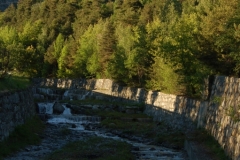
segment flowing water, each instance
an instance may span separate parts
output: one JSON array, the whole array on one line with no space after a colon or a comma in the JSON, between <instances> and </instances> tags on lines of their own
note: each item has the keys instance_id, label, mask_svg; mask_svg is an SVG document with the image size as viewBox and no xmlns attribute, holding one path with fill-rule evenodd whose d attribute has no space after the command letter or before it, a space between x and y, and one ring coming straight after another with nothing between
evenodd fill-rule
<instances>
[{"instance_id":1,"label":"flowing water","mask_svg":"<svg viewBox=\"0 0 240 160\"><path fill-rule=\"evenodd\" d=\"M146 141L141 140L143 139L136 139L134 140L120 137L116 134L110 133L105 130L101 129L96 129L95 126L99 124L102 118L96 116L76 115L72 115L70 109L63 105L65 109L63 113L59 115L53 115L52 106L53 108L54 103L39 103L39 112L42 113L48 114L49 119L47 121L48 126L47 131L43 140L42 144L37 146L31 146L24 149L20 152L10 157L6 158L6 160L31 160L42 159L46 155L57 149L61 148L64 145L71 141L76 141L88 136L94 135L102 137L109 138L116 140L125 141L133 146L132 154L136 155L136 159L141 160L183 160L187 159L184 151L178 151L171 149L163 147L151 145ZM57 135L58 131L62 128L67 128L71 130L71 134L63 139Z\"/></svg>"},{"instance_id":2,"label":"flowing water","mask_svg":"<svg viewBox=\"0 0 240 160\"><path fill-rule=\"evenodd\" d=\"M64 112L61 114L66 115L71 115L71 111L69 107L68 109L65 104L61 105L64 107Z\"/></svg>"},{"instance_id":3,"label":"flowing water","mask_svg":"<svg viewBox=\"0 0 240 160\"><path fill-rule=\"evenodd\" d=\"M38 103L38 107L40 115L41 114L51 114L49 115L53 114L53 108L54 102L50 103L42 102L44 103Z\"/></svg>"}]
</instances>

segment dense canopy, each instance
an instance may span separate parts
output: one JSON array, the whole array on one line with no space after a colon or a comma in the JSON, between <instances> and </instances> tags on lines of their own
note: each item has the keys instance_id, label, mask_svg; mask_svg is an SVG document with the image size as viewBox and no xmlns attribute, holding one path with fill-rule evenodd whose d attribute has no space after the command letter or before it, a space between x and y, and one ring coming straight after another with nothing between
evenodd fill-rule
<instances>
[{"instance_id":1,"label":"dense canopy","mask_svg":"<svg viewBox=\"0 0 240 160\"><path fill-rule=\"evenodd\" d=\"M201 95L203 81L210 75L220 74L239 77L240 73L240 1L235 0L122 0L21 0L18 4L9 6L5 11L0 13L0 71L1 77L8 71L17 70L36 77L83 78L110 78L131 86L139 86L154 90L197 97Z\"/></svg>"}]
</instances>

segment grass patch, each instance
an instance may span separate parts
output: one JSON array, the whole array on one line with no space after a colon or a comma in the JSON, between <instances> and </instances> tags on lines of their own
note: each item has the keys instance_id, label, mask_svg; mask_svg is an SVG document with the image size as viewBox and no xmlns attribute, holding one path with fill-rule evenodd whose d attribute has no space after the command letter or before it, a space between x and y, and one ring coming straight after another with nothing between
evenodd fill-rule
<instances>
[{"instance_id":1,"label":"grass patch","mask_svg":"<svg viewBox=\"0 0 240 160\"><path fill-rule=\"evenodd\" d=\"M189 139L197 142L201 144L208 154L214 158L212 159L225 160L230 160L230 158L226 155L224 151L220 145L206 130L202 129L199 129L197 130L191 134Z\"/></svg>"},{"instance_id":2,"label":"grass patch","mask_svg":"<svg viewBox=\"0 0 240 160\"><path fill-rule=\"evenodd\" d=\"M154 140L156 144L164 144L167 146L177 148L183 148L184 146L185 134L179 131L173 130L167 126L163 123L159 123L153 122L150 117L144 114L129 114L117 112L110 112L108 113L100 112L99 116L104 115L102 116L107 117L101 121L101 125L105 126L107 128L119 130L126 134L141 136L147 138L152 139ZM147 119L147 121L143 120Z\"/></svg>"},{"instance_id":3,"label":"grass patch","mask_svg":"<svg viewBox=\"0 0 240 160\"><path fill-rule=\"evenodd\" d=\"M141 136L146 134L154 128L154 124L152 118L152 117L142 113L138 113L128 114L120 112L114 111L107 111L97 110L92 114L102 117L101 125L102 125L108 128L117 129L123 131L124 133L141 135Z\"/></svg>"},{"instance_id":4,"label":"grass patch","mask_svg":"<svg viewBox=\"0 0 240 160\"><path fill-rule=\"evenodd\" d=\"M29 79L30 78L17 76L10 75L12 76L1 78L0 81L0 91L10 91L19 89L23 89L29 86L31 83Z\"/></svg>"},{"instance_id":5,"label":"grass patch","mask_svg":"<svg viewBox=\"0 0 240 160\"><path fill-rule=\"evenodd\" d=\"M44 126L41 120L37 116L33 116L35 117L30 118L27 120L26 120L25 124L18 126L15 129L9 136L8 138L1 142L0 143L0 159L2 159L7 156L14 152L15 152L29 145L39 144L41 140L39 136L43 131L44 130Z\"/></svg>"},{"instance_id":6,"label":"grass patch","mask_svg":"<svg viewBox=\"0 0 240 160\"><path fill-rule=\"evenodd\" d=\"M158 133L156 137L155 140L156 138L156 143L160 144L164 144L168 146L171 146L172 148L181 149L184 147L185 136L186 135L181 132L173 132L169 134L165 133L159 134Z\"/></svg>"},{"instance_id":7,"label":"grass patch","mask_svg":"<svg viewBox=\"0 0 240 160\"><path fill-rule=\"evenodd\" d=\"M148 134L148 132L151 132L154 126L154 124L152 123L135 121L133 118L133 120L115 119L111 119L107 118L101 122L102 125L108 128L117 129L123 131L124 133L131 134L139 135L143 136Z\"/></svg>"},{"instance_id":8,"label":"grass patch","mask_svg":"<svg viewBox=\"0 0 240 160\"><path fill-rule=\"evenodd\" d=\"M128 114L120 112L114 111L107 111L97 110L93 112L95 113L94 114L102 117L105 118L117 119L126 117L126 118L128 117L133 119L142 118L151 118L151 117L145 114L141 113Z\"/></svg>"},{"instance_id":9,"label":"grass patch","mask_svg":"<svg viewBox=\"0 0 240 160\"><path fill-rule=\"evenodd\" d=\"M118 106L122 106L127 107L125 106L134 107L138 108L138 110L143 111L145 108L145 104L143 103L131 102L133 103L127 102L111 102L109 101L96 99L88 98L89 99L79 100L74 100L68 101L70 100L63 100L59 102L66 103L79 106L82 105L104 105L108 106L109 105L117 107Z\"/></svg>"},{"instance_id":10,"label":"grass patch","mask_svg":"<svg viewBox=\"0 0 240 160\"><path fill-rule=\"evenodd\" d=\"M89 104L94 105L94 104L105 105L111 104L113 103L101 100L88 98L87 99L79 100L74 100L70 101L68 100L64 100L62 101L66 102L70 104L77 105Z\"/></svg>"},{"instance_id":11,"label":"grass patch","mask_svg":"<svg viewBox=\"0 0 240 160\"><path fill-rule=\"evenodd\" d=\"M60 131L63 136L69 135L71 132L71 130L67 128L62 128L61 131Z\"/></svg>"},{"instance_id":12,"label":"grass patch","mask_svg":"<svg viewBox=\"0 0 240 160\"><path fill-rule=\"evenodd\" d=\"M84 140L69 143L61 149L54 152L50 155L45 158L45 160L59 160L57 159L66 160L86 160L90 159L101 160L121 160L125 159L130 160L134 160L135 158L131 152L131 145L126 143L127 142L118 141L110 139L98 137L91 137Z\"/></svg>"}]
</instances>

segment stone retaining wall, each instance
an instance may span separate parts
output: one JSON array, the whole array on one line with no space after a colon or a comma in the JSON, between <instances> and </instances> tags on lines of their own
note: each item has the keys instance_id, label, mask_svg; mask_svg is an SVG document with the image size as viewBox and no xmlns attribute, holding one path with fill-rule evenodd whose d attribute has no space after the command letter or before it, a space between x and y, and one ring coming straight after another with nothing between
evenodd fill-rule
<instances>
[{"instance_id":1,"label":"stone retaining wall","mask_svg":"<svg viewBox=\"0 0 240 160\"><path fill-rule=\"evenodd\" d=\"M17 125L23 124L26 119L34 115L35 115L36 111L35 105L34 103L32 91L31 89L26 89L28 90L18 91L13 93L9 92L0 94L0 141L9 136L9 135L14 129Z\"/></svg>"},{"instance_id":2,"label":"stone retaining wall","mask_svg":"<svg viewBox=\"0 0 240 160\"><path fill-rule=\"evenodd\" d=\"M212 87L212 93L210 98L208 107L205 113L206 114L204 127L212 134L222 147L223 147L227 154L235 160L240 160L240 95L240 78L233 78L220 76L216 77L214 83Z\"/></svg>"},{"instance_id":3,"label":"stone retaining wall","mask_svg":"<svg viewBox=\"0 0 240 160\"><path fill-rule=\"evenodd\" d=\"M216 76L213 83L209 96L209 100L205 101L200 101L184 97L158 92L149 91L139 88L124 87L119 85L108 79L88 80L84 80L80 79L76 80L64 79L60 80L46 79L42 80L38 79L38 83L42 86L54 87L71 89L84 88L92 90L96 90L102 93L128 100L132 100L145 103L146 105L145 113L154 117L155 121L164 121L175 128L186 132L193 129L200 127L207 129L223 148L227 154L234 160L240 160L240 87L240 79L221 76Z\"/></svg>"}]
</instances>

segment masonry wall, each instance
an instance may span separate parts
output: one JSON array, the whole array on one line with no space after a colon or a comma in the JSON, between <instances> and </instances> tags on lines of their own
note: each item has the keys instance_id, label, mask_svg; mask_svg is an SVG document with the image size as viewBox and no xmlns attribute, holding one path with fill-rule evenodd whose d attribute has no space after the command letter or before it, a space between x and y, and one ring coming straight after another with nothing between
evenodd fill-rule
<instances>
[{"instance_id":1,"label":"masonry wall","mask_svg":"<svg viewBox=\"0 0 240 160\"><path fill-rule=\"evenodd\" d=\"M23 124L26 119L36 114L35 110L36 111L34 102L33 97L32 90L30 89L26 89L28 90L18 91L13 93L9 92L5 93L0 93L0 141L9 136L9 135L14 129L17 125Z\"/></svg>"},{"instance_id":2,"label":"masonry wall","mask_svg":"<svg viewBox=\"0 0 240 160\"><path fill-rule=\"evenodd\" d=\"M209 97L209 100L205 101L200 101L184 97L158 92L149 91L139 88L124 87L119 85L108 79L88 80L87 81L82 79L74 80L65 79L57 80L50 79L38 80L38 84L45 86L73 89L84 88L101 92L105 94L114 96L122 100L132 100L145 103L146 105L145 113L154 117L155 121L164 121L176 129L187 132L193 129L201 127L207 129L223 148L227 154L234 160L240 160L240 79L221 76L216 76L211 87L210 95L204 97Z\"/></svg>"},{"instance_id":3,"label":"masonry wall","mask_svg":"<svg viewBox=\"0 0 240 160\"><path fill-rule=\"evenodd\" d=\"M219 142L226 152L231 157L236 160L240 160L240 95L240 78L233 78L220 76L216 77L214 83L212 87L212 92L207 110L205 119L206 121L204 126L215 138Z\"/></svg>"}]
</instances>

